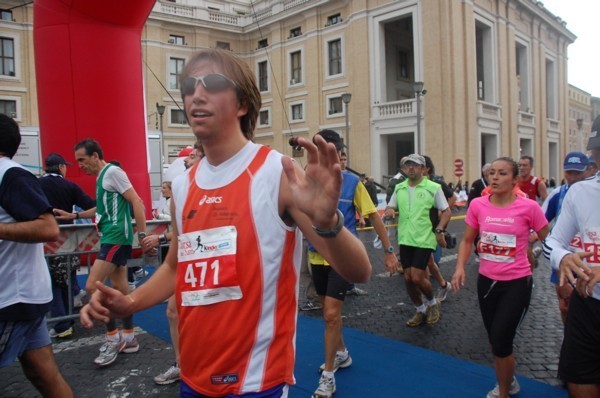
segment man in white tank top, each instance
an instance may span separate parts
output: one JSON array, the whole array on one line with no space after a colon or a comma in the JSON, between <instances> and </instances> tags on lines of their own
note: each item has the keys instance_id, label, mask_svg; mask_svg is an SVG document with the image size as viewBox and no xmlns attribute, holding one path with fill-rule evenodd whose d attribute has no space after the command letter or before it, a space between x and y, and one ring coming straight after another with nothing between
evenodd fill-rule
<instances>
[{"instance_id":1,"label":"man in white tank top","mask_svg":"<svg viewBox=\"0 0 600 398\"><path fill-rule=\"evenodd\" d=\"M364 282L370 278L371 266L364 245L343 226L343 216L336 210L342 182L341 168L335 147L318 136L315 144L304 137L294 143L308 151L308 162L305 171L290 158L251 142L261 104L255 76L248 66L230 51L210 49L193 56L179 78L185 114L195 136L203 146L205 158L187 174L173 182L172 218L173 237L165 262L145 284L127 296L113 289L99 285L89 305L81 311L83 326L92 327L94 318L107 322L106 313L120 317L161 302L175 292L180 319L181 391L194 397L219 396L287 397L289 385L294 383L296 316L301 247L300 230L338 273L351 282ZM236 324L227 329L222 319L230 320ZM249 321L240 325L246 314Z\"/></svg>"}]
</instances>

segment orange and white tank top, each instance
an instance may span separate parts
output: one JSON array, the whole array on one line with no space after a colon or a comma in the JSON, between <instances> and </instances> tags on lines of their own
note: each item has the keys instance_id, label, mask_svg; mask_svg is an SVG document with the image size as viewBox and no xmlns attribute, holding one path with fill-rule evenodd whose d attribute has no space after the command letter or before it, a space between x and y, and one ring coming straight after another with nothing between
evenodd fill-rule
<instances>
[{"instance_id":1,"label":"orange and white tank top","mask_svg":"<svg viewBox=\"0 0 600 398\"><path fill-rule=\"evenodd\" d=\"M176 209L176 220L179 231L178 244L178 260L175 293L179 315L180 353L181 376L190 387L202 394L216 396L262 391L283 383L294 384L295 340L299 275L302 245L300 230L287 226L280 218L278 208L279 187L282 173L281 154L259 145L250 142L232 158L217 167L211 166L205 159L173 182L173 197Z\"/></svg>"}]
</instances>

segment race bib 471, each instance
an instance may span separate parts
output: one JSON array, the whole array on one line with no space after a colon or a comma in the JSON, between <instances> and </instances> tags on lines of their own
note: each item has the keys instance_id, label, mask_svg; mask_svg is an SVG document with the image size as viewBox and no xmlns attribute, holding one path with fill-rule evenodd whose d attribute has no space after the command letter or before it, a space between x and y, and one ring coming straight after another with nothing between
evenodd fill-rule
<instances>
[{"instance_id":1,"label":"race bib 471","mask_svg":"<svg viewBox=\"0 0 600 398\"><path fill-rule=\"evenodd\" d=\"M181 280L177 282L181 287L181 300L182 306L191 306L208 305L230 300L237 300L242 298L242 293L238 282L236 262L237 240L237 230L233 225L205 230L186 233L178 237L178 278L183 278L183 284Z\"/></svg>"}]
</instances>

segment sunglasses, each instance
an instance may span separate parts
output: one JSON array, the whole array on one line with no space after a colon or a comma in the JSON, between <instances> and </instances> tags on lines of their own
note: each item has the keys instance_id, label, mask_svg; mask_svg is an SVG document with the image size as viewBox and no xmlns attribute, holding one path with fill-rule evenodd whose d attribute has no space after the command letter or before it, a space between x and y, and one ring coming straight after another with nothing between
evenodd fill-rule
<instances>
[{"instance_id":1,"label":"sunglasses","mask_svg":"<svg viewBox=\"0 0 600 398\"><path fill-rule=\"evenodd\" d=\"M233 88L237 87L236 83L229 78L221 74L216 73L214 74L209 74L205 76L191 76L184 79L181 83L181 93L183 97L187 95L192 95L195 91L199 83L202 83L203 87L209 92L217 92L225 90L229 88Z\"/></svg>"}]
</instances>

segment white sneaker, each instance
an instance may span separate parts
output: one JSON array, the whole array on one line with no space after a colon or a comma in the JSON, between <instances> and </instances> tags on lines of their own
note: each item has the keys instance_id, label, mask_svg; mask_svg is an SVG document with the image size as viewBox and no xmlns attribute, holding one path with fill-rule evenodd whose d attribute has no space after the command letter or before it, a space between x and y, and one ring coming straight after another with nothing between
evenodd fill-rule
<instances>
[{"instance_id":1,"label":"white sneaker","mask_svg":"<svg viewBox=\"0 0 600 398\"><path fill-rule=\"evenodd\" d=\"M520 390L520 386L516 378L514 376L509 389L509 395L516 395ZM500 385L496 384L493 390L492 390L487 394L487 398L497 398L500 396L499 391L499 386Z\"/></svg>"},{"instance_id":2,"label":"white sneaker","mask_svg":"<svg viewBox=\"0 0 600 398\"><path fill-rule=\"evenodd\" d=\"M154 377L154 381L156 384L163 385L171 384L180 380L180 370L179 365L175 362L171 367L164 372Z\"/></svg>"},{"instance_id":3,"label":"white sneaker","mask_svg":"<svg viewBox=\"0 0 600 398\"><path fill-rule=\"evenodd\" d=\"M81 289L79 293L73 297L73 308L78 308L83 307L84 303L84 299L87 295L86 291L82 289Z\"/></svg>"},{"instance_id":4,"label":"white sneaker","mask_svg":"<svg viewBox=\"0 0 600 398\"><path fill-rule=\"evenodd\" d=\"M73 334L73 327L69 327L69 328L62 332L58 332L53 328L49 330L49 336L52 338L65 338Z\"/></svg>"},{"instance_id":5,"label":"white sneaker","mask_svg":"<svg viewBox=\"0 0 600 398\"><path fill-rule=\"evenodd\" d=\"M312 398L331 398L336 390L335 378L327 376L322 374L319 381L319 385L316 391L312 396Z\"/></svg>"},{"instance_id":6,"label":"white sneaker","mask_svg":"<svg viewBox=\"0 0 600 398\"><path fill-rule=\"evenodd\" d=\"M354 287L348 290L347 289L346 295L349 296L363 296L368 294L369 293L365 290L354 286Z\"/></svg>"},{"instance_id":7,"label":"white sneaker","mask_svg":"<svg viewBox=\"0 0 600 398\"><path fill-rule=\"evenodd\" d=\"M436 297L439 302L444 302L447 297L449 291L451 291L451 286L449 282L446 282L446 287L442 288L439 289L437 293Z\"/></svg>"},{"instance_id":8,"label":"white sneaker","mask_svg":"<svg viewBox=\"0 0 600 398\"><path fill-rule=\"evenodd\" d=\"M101 366L106 366L112 364L116 359L118 355L125 347L126 343L122 340L114 341L115 342L108 340L101 346L99 355L94 361L95 364Z\"/></svg>"},{"instance_id":9,"label":"white sneaker","mask_svg":"<svg viewBox=\"0 0 600 398\"><path fill-rule=\"evenodd\" d=\"M337 351L334 360L334 364L332 372L336 373L339 368L346 368L352 365L352 359L349 354L348 352L344 353ZM325 368L325 363L323 363L319 368L319 373L323 372ZM343 355L346 354L345 356Z\"/></svg>"},{"instance_id":10,"label":"white sneaker","mask_svg":"<svg viewBox=\"0 0 600 398\"><path fill-rule=\"evenodd\" d=\"M143 268L140 269L134 272L134 274L136 281L144 278L148 275L148 271L147 271Z\"/></svg>"}]
</instances>

